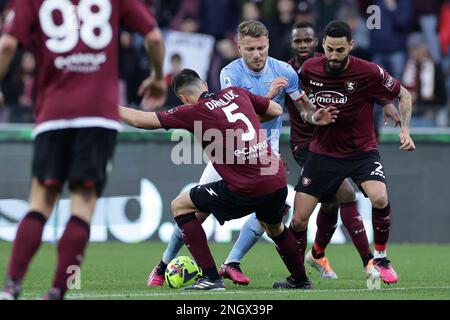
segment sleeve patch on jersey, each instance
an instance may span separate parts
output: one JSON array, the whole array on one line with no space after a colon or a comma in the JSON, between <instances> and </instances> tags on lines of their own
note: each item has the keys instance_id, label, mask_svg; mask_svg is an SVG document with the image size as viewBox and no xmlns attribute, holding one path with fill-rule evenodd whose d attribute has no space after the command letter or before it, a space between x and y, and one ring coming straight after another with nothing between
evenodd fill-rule
<instances>
[{"instance_id":1,"label":"sleeve patch on jersey","mask_svg":"<svg viewBox=\"0 0 450 320\"><path fill-rule=\"evenodd\" d=\"M389 91L393 91L395 84L395 79L391 76L389 74L383 82L383 84Z\"/></svg>"},{"instance_id":2,"label":"sleeve patch on jersey","mask_svg":"<svg viewBox=\"0 0 450 320\"><path fill-rule=\"evenodd\" d=\"M224 80L224 85L225 87L229 87L232 86L231 78L229 77L225 77Z\"/></svg>"}]
</instances>

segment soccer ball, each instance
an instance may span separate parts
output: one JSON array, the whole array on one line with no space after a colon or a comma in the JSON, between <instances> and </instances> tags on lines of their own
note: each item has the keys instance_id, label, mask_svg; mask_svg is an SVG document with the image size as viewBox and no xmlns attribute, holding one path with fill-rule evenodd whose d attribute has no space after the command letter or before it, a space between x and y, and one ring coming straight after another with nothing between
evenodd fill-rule
<instances>
[{"instance_id":1,"label":"soccer ball","mask_svg":"<svg viewBox=\"0 0 450 320\"><path fill-rule=\"evenodd\" d=\"M197 264L191 257L185 256L179 256L172 260L168 265L165 272L165 278L170 288L181 288L193 284L202 274L201 270Z\"/></svg>"}]
</instances>

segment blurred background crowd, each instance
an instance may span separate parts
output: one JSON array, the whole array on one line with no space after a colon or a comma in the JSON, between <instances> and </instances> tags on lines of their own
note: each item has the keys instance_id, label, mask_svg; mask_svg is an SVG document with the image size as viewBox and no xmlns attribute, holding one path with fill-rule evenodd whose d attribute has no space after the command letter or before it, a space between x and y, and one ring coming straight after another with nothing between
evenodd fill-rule
<instances>
[{"instance_id":1,"label":"blurred background crowd","mask_svg":"<svg viewBox=\"0 0 450 320\"><path fill-rule=\"evenodd\" d=\"M220 69L239 56L236 45L236 28L240 21L251 19L259 20L268 27L270 34L270 56L285 61L291 58L290 31L293 23L307 21L315 25L320 44L323 31L328 22L336 19L347 21L353 30L356 47L352 54L367 60L373 61L384 67L412 93L414 106L412 126L431 127L449 127L450 93L450 0L220 0L143 0L157 18L160 27L166 35L173 34L175 38L168 38L167 47L166 80L169 86L173 74L185 67L193 67L194 62L201 62L208 70L204 73L211 91L220 89L219 77ZM24 48L16 58L14 65L2 85L3 96L0 96L0 122L33 122L33 111L34 81L36 62L32 53ZM139 106L138 86L149 73L145 50L142 46L142 39L135 34L123 29L120 39L120 102ZM381 28L369 29L367 22L374 12L366 9L375 4L380 10ZM15 0L0 0L1 24ZM197 52L204 56L183 54L183 47L199 45ZM180 104L169 88L169 96L165 108ZM211 50L205 50L205 43L211 44ZM319 44L318 51L323 50Z\"/></svg>"}]
</instances>

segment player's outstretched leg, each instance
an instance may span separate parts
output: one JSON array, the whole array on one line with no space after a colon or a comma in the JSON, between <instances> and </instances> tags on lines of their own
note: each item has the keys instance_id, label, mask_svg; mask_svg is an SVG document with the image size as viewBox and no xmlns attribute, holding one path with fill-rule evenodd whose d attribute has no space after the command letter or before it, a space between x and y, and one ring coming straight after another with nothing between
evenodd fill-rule
<instances>
[{"instance_id":1,"label":"player's outstretched leg","mask_svg":"<svg viewBox=\"0 0 450 320\"><path fill-rule=\"evenodd\" d=\"M147 282L147 286L158 287L163 286L165 279L165 273L167 266L171 260L175 258L184 244L182 237L181 231L177 224L175 226L173 232L166 249L163 254L162 260L154 267L149 276Z\"/></svg>"},{"instance_id":2,"label":"player's outstretched leg","mask_svg":"<svg viewBox=\"0 0 450 320\"><path fill-rule=\"evenodd\" d=\"M234 284L245 285L249 285L250 279L244 275L240 267L240 261L256 243L264 233L264 230L254 213L248 217L248 219L240 231L239 236L230 253L219 271L219 275L225 278L232 280Z\"/></svg>"}]
</instances>

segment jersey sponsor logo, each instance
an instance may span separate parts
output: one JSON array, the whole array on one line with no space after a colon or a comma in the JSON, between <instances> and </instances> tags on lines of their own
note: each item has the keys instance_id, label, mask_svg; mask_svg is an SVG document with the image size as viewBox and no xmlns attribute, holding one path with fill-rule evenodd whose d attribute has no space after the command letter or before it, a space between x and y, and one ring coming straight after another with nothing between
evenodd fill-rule
<instances>
[{"instance_id":1,"label":"jersey sponsor logo","mask_svg":"<svg viewBox=\"0 0 450 320\"><path fill-rule=\"evenodd\" d=\"M268 150L268 143L266 139L265 141L255 144L254 145L237 150L236 149L234 153L236 157L241 157L245 158L242 160L248 160L254 158L256 158L262 155L267 154Z\"/></svg>"},{"instance_id":2,"label":"jersey sponsor logo","mask_svg":"<svg viewBox=\"0 0 450 320\"><path fill-rule=\"evenodd\" d=\"M395 79L390 75L389 74L386 78L385 80L384 78L383 84L389 91L393 91L395 84Z\"/></svg>"},{"instance_id":3,"label":"jersey sponsor logo","mask_svg":"<svg viewBox=\"0 0 450 320\"><path fill-rule=\"evenodd\" d=\"M321 87L323 87L324 84L322 83L311 80L309 81L311 85Z\"/></svg>"},{"instance_id":4,"label":"jersey sponsor logo","mask_svg":"<svg viewBox=\"0 0 450 320\"><path fill-rule=\"evenodd\" d=\"M54 60L54 64L57 69L72 72L84 73L88 73L95 72L99 70L101 65L106 62L107 58L105 52L96 54L92 53L78 53L70 55L66 57L59 56Z\"/></svg>"},{"instance_id":5,"label":"jersey sponsor logo","mask_svg":"<svg viewBox=\"0 0 450 320\"><path fill-rule=\"evenodd\" d=\"M330 106L334 106L340 104L346 104L348 99L345 95L339 92L333 91L318 91L314 96L314 102L312 103L315 103L320 106L325 108Z\"/></svg>"},{"instance_id":6,"label":"jersey sponsor logo","mask_svg":"<svg viewBox=\"0 0 450 320\"><path fill-rule=\"evenodd\" d=\"M355 81L346 81L345 84L346 90L350 93L354 93L356 90L357 86L357 82Z\"/></svg>"},{"instance_id":7,"label":"jersey sponsor logo","mask_svg":"<svg viewBox=\"0 0 450 320\"><path fill-rule=\"evenodd\" d=\"M311 179L307 177L303 177L302 180L302 185L305 186L305 187L310 185L312 181Z\"/></svg>"}]
</instances>

